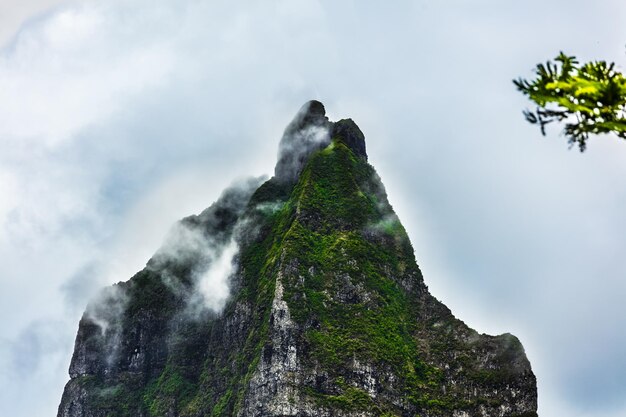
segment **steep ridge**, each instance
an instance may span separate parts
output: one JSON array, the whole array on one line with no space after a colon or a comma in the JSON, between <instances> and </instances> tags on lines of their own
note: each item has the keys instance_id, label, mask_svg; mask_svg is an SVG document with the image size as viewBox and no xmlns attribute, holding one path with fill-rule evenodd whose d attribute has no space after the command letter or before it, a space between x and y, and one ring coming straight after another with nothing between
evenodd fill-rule
<instances>
[{"instance_id":1,"label":"steep ridge","mask_svg":"<svg viewBox=\"0 0 626 417\"><path fill-rule=\"evenodd\" d=\"M389 203L382 183L368 161L363 133L351 119L329 122L321 102L306 103L286 130L281 142L275 176L267 181L252 179L227 189L216 203L199 215L183 219L145 268L131 279L107 289L91 303L80 322L68 381L58 411L58 417L151 416L422 416L501 416L536 417L536 381L520 341L510 334L491 336L478 334L452 315L448 308L429 294L405 231ZM218 275L228 275L229 297L207 284Z\"/></svg>"}]
</instances>

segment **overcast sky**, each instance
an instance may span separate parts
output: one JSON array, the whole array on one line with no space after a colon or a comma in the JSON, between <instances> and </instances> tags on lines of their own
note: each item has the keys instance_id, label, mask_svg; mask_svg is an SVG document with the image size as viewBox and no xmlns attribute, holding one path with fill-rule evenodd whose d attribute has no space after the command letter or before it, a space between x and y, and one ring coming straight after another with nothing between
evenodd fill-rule
<instances>
[{"instance_id":1,"label":"overcast sky","mask_svg":"<svg viewBox=\"0 0 626 417\"><path fill-rule=\"evenodd\" d=\"M130 278L158 247L173 221L207 207L227 184L237 177L272 173L281 132L302 104L312 98L323 102L332 121L351 116L365 133L370 161L382 176L391 201L410 235L428 286L457 316L482 333L514 333L522 340L538 379L540 416L617 417L626 415L626 215L626 142L607 136L592 139L585 154L570 149L556 127L549 128L547 137L525 122L520 111L529 105L510 81L519 76L531 77L535 63L554 57L561 50L585 60L608 59L626 70L626 3L622 0L529 0L525 1L479 0L365 1L247 1L151 0L117 1L5 0L0 7L0 415L16 417L54 416L65 384L78 320L91 294L101 286Z\"/></svg>"}]
</instances>

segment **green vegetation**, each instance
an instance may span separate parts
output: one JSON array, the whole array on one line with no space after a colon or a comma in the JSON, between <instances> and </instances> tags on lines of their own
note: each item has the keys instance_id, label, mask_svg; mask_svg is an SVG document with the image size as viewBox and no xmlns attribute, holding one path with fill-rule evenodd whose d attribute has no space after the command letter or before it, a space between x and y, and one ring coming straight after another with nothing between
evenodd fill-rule
<instances>
[{"instance_id":1,"label":"green vegetation","mask_svg":"<svg viewBox=\"0 0 626 417\"><path fill-rule=\"evenodd\" d=\"M141 397L141 382L137 377L130 375L123 376L115 385L112 385L100 377L92 375L80 376L78 382L87 394L87 403L90 407L106 411L106 416L131 417L136 416L136 404L140 403Z\"/></svg>"},{"instance_id":2,"label":"green vegetation","mask_svg":"<svg viewBox=\"0 0 626 417\"><path fill-rule=\"evenodd\" d=\"M128 303L125 309L125 320L131 320L142 312L149 311L157 312L160 315L169 315L173 313L178 303L177 297L172 292L170 288L166 285L158 274L148 269L144 269L133 277L129 283L122 283L127 292Z\"/></svg>"},{"instance_id":3,"label":"green vegetation","mask_svg":"<svg viewBox=\"0 0 626 417\"><path fill-rule=\"evenodd\" d=\"M313 397L318 404L331 409L354 410L361 410L370 409L381 410L376 405L368 393L358 388L350 386L345 386L341 388L342 393L337 395L327 394L322 394L311 389L307 390L308 394Z\"/></svg>"},{"instance_id":4,"label":"green vegetation","mask_svg":"<svg viewBox=\"0 0 626 417\"><path fill-rule=\"evenodd\" d=\"M143 398L150 415L153 416L162 416L167 414L170 408L183 408L190 400L192 395L196 389L196 385L184 377L179 370L175 369L171 364L168 364L157 380L152 381L146 388Z\"/></svg>"},{"instance_id":5,"label":"green vegetation","mask_svg":"<svg viewBox=\"0 0 626 417\"><path fill-rule=\"evenodd\" d=\"M555 58L555 62L548 61L544 64L538 64L535 71L536 78L531 81L520 78L513 81L517 88L539 106L534 112L527 110L523 113L530 123L538 125L545 136L545 125L554 122L566 122L563 131L571 147L577 145L581 152L585 150L589 136L604 133L613 133L626 140L626 77L615 68L615 64L602 61L593 61L580 66L576 58L562 52Z\"/></svg>"}]
</instances>

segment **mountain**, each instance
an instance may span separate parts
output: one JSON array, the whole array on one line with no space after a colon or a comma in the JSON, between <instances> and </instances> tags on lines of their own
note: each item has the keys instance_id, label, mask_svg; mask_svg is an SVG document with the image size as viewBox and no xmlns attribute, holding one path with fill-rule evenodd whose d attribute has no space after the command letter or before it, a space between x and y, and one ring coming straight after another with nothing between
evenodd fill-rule
<instances>
[{"instance_id":1,"label":"mountain","mask_svg":"<svg viewBox=\"0 0 626 417\"><path fill-rule=\"evenodd\" d=\"M178 222L161 248L135 276L106 289L90 303L80 322L67 382L58 412L58 417L161 416L233 416L244 417L315 416L455 417L494 416L537 417L536 380L519 339L510 334L491 336L477 333L452 315L449 309L428 292L406 233L388 201L384 187L372 166L368 164L364 135L351 119L329 122L321 102L307 102L284 131L274 176L270 180L250 179L229 187L209 209Z\"/></svg>"}]
</instances>

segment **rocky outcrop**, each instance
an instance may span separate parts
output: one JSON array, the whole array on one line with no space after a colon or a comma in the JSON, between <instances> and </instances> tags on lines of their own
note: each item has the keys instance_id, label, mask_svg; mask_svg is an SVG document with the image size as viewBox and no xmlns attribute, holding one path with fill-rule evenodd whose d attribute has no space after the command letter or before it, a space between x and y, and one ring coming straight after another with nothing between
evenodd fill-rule
<instances>
[{"instance_id":1,"label":"rocky outcrop","mask_svg":"<svg viewBox=\"0 0 626 417\"><path fill-rule=\"evenodd\" d=\"M367 161L367 157L364 134L352 119L344 119L337 122L333 123L331 136L336 139L342 141L352 151L355 156L360 157Z\"/></svg>"},{"instance_id":2,"label":"rocky outcrop","mask_svg":"<svg viewBox=\"0 0 626 417\"><path fill-rule=\"evenodd\" d=\"M321 102L308 102L284 132L274 178L264 181L257 178L230 188L210 209L180 221L160 251L130 280L111 287L91 303L80 323L68 381L59 409L58 417L142 416L218 416L257 417L313 416L536 417L536 381L520 341L510 334L488 337L469 328L428 292L405 231L388 202L383 185L367 160L364 136L352 119L329 122ZM221 297L213 281L218 273L228 277L229 297Z\"/></svg>"},{"instance_id":3,"label":"rocky outcrop","mask_svg":"<svg viewBox=\"0 0 626 417\"><path fill-rule=\"evenodd\" d=\"M322 149L330 144L330 133L332 126L325 114L325 108L321 102L313 100L304 104L287 127L279 144L278 160L275 169L275 179L281 182L295 182L309 157L314 152Z\"/></svg>"}]
</instances>

